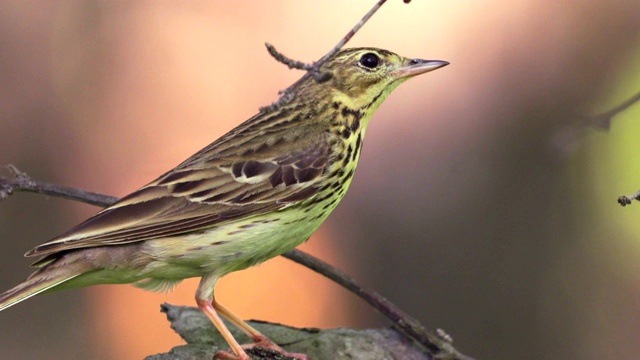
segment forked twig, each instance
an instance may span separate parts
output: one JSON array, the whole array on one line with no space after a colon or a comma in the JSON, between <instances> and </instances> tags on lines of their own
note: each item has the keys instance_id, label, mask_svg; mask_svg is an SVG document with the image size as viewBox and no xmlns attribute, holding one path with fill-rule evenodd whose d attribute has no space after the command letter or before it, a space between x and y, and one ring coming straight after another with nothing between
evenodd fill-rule
<instances>
[{"instance_id":1,"label":"forked twig","mask_svg":"<svg viewBox=\"0 0 640 360\"><path fill-rule=\"evenodd\" d=\"M293 99L295 90L299 84L303 82L310 77L314 77L316 81L321 82L328 81L331 77L331 73L321 73L320 68L323 64L340 50L380 8L388 0L379 0L369 11L331 50L318 60L312 63L306 63L294 60L277 51L274 46L268 43L265 44L270 55L279 62L283 63L290 68L304 70L308 72L300 78L300 79L286 89L279 92L280 96L278 100L268 106L261 107L259 110L262 112L270 112L275 110ZM402 0L407 4L412 0Z\"/></svg>"},{"instance_id":2,"label":"forked twig","mask_svg":"<svg viewBox=\"0 0 640 360\"><path fill-rule=\"evenodd\" d=\"M6 165L7 168L13 177L8 177L0 176L0 200L6 198L15 191L30 192L57 197L82 202L93 205L105 207L116 202L119 198L87 191L34 180L29 177L26 173L22 172L13 165Z\"/></svg>"},{"instance_id":3,"label":"forked twig","mask_svg":"<svg viewBox=\"0 0 640 360\"><path fill-rule=\"evenodd\" d=\"M283 54L277 51L273 45L269 43L264 43L270 55L279 62L285 64L291 69L296 69L310 71L314 70L314 64L309 64L299 61L297 61L287 57Z\"/></svg>"},{"instance_id":4,"label":"forked twig","mask_svg":"<svg viewBox=\"0 0 640 360\"><path fill-rule=\"evenodd\" d=\"M597 128L602 129L609 129L613 118L619 114L640 101L640 91L628 99L617 106L606 112L594 117L591 125Z\"/></svg>"}]
</instances>

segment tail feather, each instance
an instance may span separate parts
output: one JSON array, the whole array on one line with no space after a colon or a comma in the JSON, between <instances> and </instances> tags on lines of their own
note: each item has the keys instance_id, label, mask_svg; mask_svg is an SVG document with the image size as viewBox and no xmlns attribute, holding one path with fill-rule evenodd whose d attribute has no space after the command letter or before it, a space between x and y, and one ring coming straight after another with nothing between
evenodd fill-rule
<instances>
[{"instance_id":1,"label":"tail feather","mask_svg":"<svg viewBox=\"0 0 640 360\"><path fill-rule=\"evenodd\" d=\"M40 293L51 290L57 286L66 282L86 272L85 268L81 266L72 266L58 267L53 264L48 265L35 272L24 281L13 288L1 294L0 295L0 311L5 309Z\"/></svg>"}]
</instances>

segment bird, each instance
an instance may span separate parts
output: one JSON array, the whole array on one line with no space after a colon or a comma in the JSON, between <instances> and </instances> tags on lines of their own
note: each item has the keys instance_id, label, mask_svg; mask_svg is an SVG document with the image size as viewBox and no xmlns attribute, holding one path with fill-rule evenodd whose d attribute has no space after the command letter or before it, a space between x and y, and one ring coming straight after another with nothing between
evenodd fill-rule
<instances>
[{"instance_id":1,"label":"bird","mask_svg":"<svg viewBox=\"0 0 640 360\"><path fill-rule=\"evenodd\" d=\"M449 65L446 61L407 58L387 50L369 47L341 49L318 68L323 77L305 76L291 91L289 100L269 109L264 109L153 181L109 206L68 231L28 251L26 257L40 257L32 266L37 268L26 280L0 295L0 311L38 294L101 284L130 284L149 291L168 291L185 278L201 277L195 296L197 306L208 317L225 339L231 351L219 350L217 356L231 359L250 360L245 348L262 346L299 359L307 359L305 354L289 354L218 302L214 296L214 287L219 278L229 273L247 268L289 251L307 240L337 206L349 188L362 150L364 136L372 115L395 88L409 78ZM253 339L253 344L239 345L222 320L223 316Z\"/></svg>"}]
</instances>

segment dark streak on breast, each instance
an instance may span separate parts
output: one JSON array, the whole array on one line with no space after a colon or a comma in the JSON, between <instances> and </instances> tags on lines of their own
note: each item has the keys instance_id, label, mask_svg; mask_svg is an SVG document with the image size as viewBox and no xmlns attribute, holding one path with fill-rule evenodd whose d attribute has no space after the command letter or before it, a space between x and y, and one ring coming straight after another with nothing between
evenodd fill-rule
<instances>
[{"instance_id":1,"label":"dark streak on breast","mask_svg":"<svg viewBox=\"0 0 640 360\"><path fill-rule=\"evenodd\" d=\"M318 197L313 200L313 203L316 204L323 202L323 201L328 199L332 197L334 195L331 193L326 193L323 195Z\"/></svg>"},{"instance_id":2,"label":"dark streak on breast","mask_svg":"<svg viewBox=\"0 0 640 360\"><path fill-rule=\"evenodd\" d=\"M361 132L360 134L359 132L357 139L356 138L355 150L353 153L353 158L355 161L355 159L361 148L362 142Z\"/></svg>"},{"instance_id":3,"label":"dark streak on breast","mask_svg":"<svg viewBox=\"0 0 640 360\"><path fill-rule=\"evenodd\" d=\"M314 221L319 219L324 216L326 215L324 214L326 213L322 212L317 215L307 220L310 221Z\"/></svg>"},{"instance_id":4,"label":"dark streak on breast","mask_svg":"<svg viewBox=\"0 0 640 360\"><path fill-rule=\"evenodd\" d=\"M325 210L326 210L330 207L335 204L335 203L338 199L337 198L328 203L324 205L322 209Z\"/></svg>"},{"instance_id":5,"label":"dark streak on breast","mask_svg":"<svg viewBox=\"0 0 640 360\"><path fill-rule=\"evenodd\" d=\"M365 108L370 108L373 104L377 102L380 97L381 97L383 93L382 91L376 95L372 100Z\"/></svg>"},{"instance_id":6,"label":"dark streak on breast","mask_svg":"<svg viewBox=\"0 0 640 360\"><path fill-rule=\"evenodd\" d=\"M349 179L350 178L353 176L354 172L355 169L353 167L346 176L345 179Z\"/></svg>"},{"instance_id":7,"label":"dark streak on breast","mask_svg":"<svg viewBox=\"0 0 640 360\"><path fill-rule=\"evenodd\" d=\"M344 119L345 125L349 131L349 136L351 132L356 132L360 127L360 121L364 115L361 111L352 109L347 107L342 107L341 114Z\"/></svg>"}]
</instances>

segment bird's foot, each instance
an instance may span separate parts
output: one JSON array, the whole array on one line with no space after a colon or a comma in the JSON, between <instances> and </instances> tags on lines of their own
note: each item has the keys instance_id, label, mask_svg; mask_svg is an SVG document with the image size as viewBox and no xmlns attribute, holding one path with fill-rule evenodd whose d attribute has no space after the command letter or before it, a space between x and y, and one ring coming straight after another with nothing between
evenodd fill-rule
<instances>
[{"instance_id":1,"label":"bird's foot","mask_svg":"<svg viewBox=\"0 0 640 360\"><path fill-rule=\"evenodd\" d=\"M279 346L264 336L257 336L253 339L255 343L242 345L242 349L246 351L246 356L239 356L228 351L224 351L222 350L215 353L213 360L240 360L263 359L292 360L311 360L306 354L296 353L289 353Z\"/></svg>"},{"instance_id":2,"label":"bird's foot","mask_svg":"<svg viewBox=\"0 0 640 360\"><path fill-rule=\"evenodd\" d=\"M213 355L213 360L251 360L251 359L246 353L242 354L239 356L231 352L224 350L219 350Z\"/></svg>"},{"instance_id":3,"label":"bird's foot","mask_svg":"<svg viewBox=\"0 0 640 360\"><path fill-rule=\"evenodd\" d=\"M290 353L283 351L277 351L273 349L267 349L257 345L250 348L246 348L247 352L240 356L228 351L220 350L214 354L213 360L257 360L255 359L264 360L311 360L306 354Z\"/></svg>"},{"instance_id":4,"label":"bird's foot","mask_svg":"<svg viewBox=\"0 0 640 360\"><path fill-rule=\"evenodd\" d=\"M278 353L282 355L292 359L303 360L311 360L306 354L296 353L290 353L286 351L282 348L263 335L253 336L254 344L243 345L243 349L259 349L259 348L268 350L272 352Z\"/></svg>"}]
</instances>

